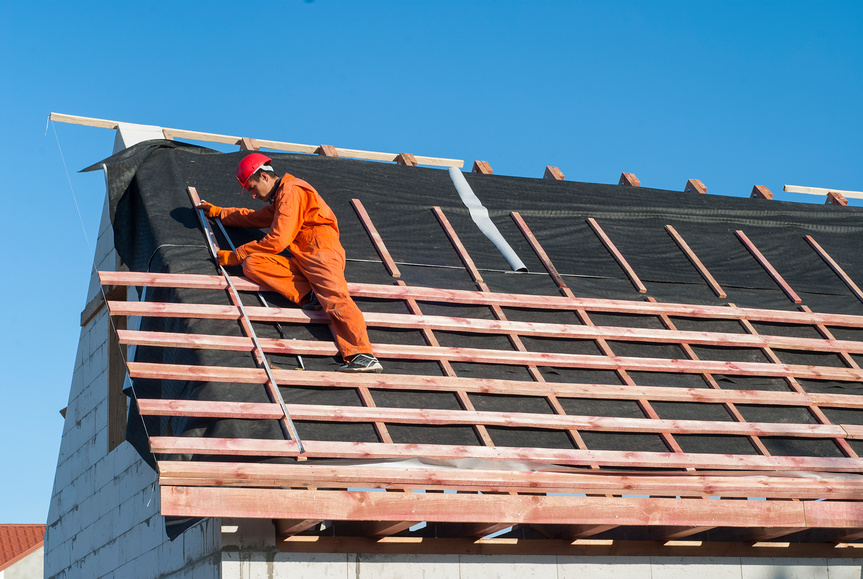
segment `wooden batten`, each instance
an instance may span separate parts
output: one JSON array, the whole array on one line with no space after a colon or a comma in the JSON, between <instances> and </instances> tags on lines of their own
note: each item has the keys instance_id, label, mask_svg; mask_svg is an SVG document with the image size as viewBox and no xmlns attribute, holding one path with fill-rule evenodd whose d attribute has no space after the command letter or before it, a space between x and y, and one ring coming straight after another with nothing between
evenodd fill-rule
<instances>
[{"instance_id":1,"label":"wooden batten","mask_svg":"<svg viewBox=\"0 0 863 579\"><path fill-rule=\"evenodd\" d=\"M827 194L825 204L832 205L847 206L848 202L845 196L838 192L833 191L829 191Z\"/></svg>"},{"instance_id":2,"label":"wooden batten","mask_svg":"<svg viewBox=\"0 0 863 579\"><path fill-rule=\"evenodd\" d=\"M557 180L564 180L564 175L558 167L552 166L546 166L543 177L544 179Z\"/></svg>"},{"instance_id":3,"label":"wooden batten","mask_svg":"<svg viewBox=\"0 0 863 579\"><path fill-rule=\"evenodd\" d=\"M767 187L760 185L755 185L752 190L749 198L756 198L769 200L773 200L773 194Z\"/></svg>"},{"instance_id":4,"label":"wooden batten","mask_svg":"<svg viewBox=\"0 0 863 579\"><path fill-rule=\"evenodd\" d=\"M418 163L416 157L409 153L399 153L395 159L396 163L407 166L416 167Z\"/></svg>"},{"instance_id":5,"label":"wooden batten","mask_svg":"<svg viewBox=\"0 0 863 579\"><path fill-rule=\"evenodd\" d=\"M618 184L619 185L638 187L640 187L640 180L632 173L627 173L625 172L621 174Z\"/></svg>"},{"instance_id":6,"label":"wooden batten","mask_svg":"<svg viewBox=\"0 0 863 579\"><path fill-rule=\"evenodd\" d=\"M493 172L491 167L489 163L485 161L475 160L473 164L472 171L473 173L488 174L492 174Z\"/></svg>"},{"instance_id":7,"label":"wooden batten","mask_svg":"<svg viewBox=\"0 0 863 579\"><path fill-rule=\"evenodd\" d=\"M322 156L335 158L340 157L335 147L328 145L321 144L315 152L320 156Z\"/></svg>"},{"instance_id":8,"label":"wooden batten","mask_svg":"<svg viewBox=\"0 0 863 579\"><path fill-rule=\"evenodd\" d=\"M706 194L707 189L705 185L698 179L688 179L683 192L689 193L693 193Z\"/></svg>"},{"instance_id":9,"label":"wooden batten","mask_svg":"<svg viewBox=\"0 0 863 579\"><path fill-rule=\"evenodd\" d=\"M240 146L241 150L246 151L259 151L260 147L255 139L251 138L243 137L240 142Z\"/></svg>"}]
</instances>

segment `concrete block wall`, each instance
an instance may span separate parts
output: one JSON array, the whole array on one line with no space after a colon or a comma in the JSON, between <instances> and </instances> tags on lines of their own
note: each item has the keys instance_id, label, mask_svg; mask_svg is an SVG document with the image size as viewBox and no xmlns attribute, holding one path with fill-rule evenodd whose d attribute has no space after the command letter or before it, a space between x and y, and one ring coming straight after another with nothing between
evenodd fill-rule
<instances>
[{"instance_id":1,"label":"concrete block wall","mask_svg":"<svg viewBox=\"0 0 863 579\"><path fill-rule=\"evenodd\" d=\"M351 578L400 579L407 577L429 579L497 579L504 578L527 579L673 579L860 579L863 563L860 559L790 559L752 558L612 557L573 557L501 555L490 556L470 555L410 555L316 554L284 553L273 551L232 550L225 548L222 560L222 578L227 579L296 579Z\"/></svg>"},{"instance_id":2,"label":"concrete block wall","mask_svg":"<svg viewBox=\"0 0 863 579\"><path fill-rule=\"evenodd\" d=\"M123 443L108 454L108 360L110 324L107 308L103 308L81 331L46 529L44 564L45 577L59 578L100 577L136 578L167 577L183 579L220 577L221 556L220 527L218 520L207 519L187 531L172 543L165 534L164 519L160 516L157 476L128 443ZM96 270L116 270L117 257L113 247L113 234L108 217L106 199L94 261ZM86 304L100 293L98 277L93 273L91 277Z\"/></svg>"}]
</instances>

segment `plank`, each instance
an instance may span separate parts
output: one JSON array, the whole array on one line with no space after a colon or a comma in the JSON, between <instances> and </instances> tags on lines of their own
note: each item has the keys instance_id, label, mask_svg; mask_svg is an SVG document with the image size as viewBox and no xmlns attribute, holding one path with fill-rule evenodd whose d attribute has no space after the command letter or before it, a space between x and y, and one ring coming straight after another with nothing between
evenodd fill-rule
<instances>
[{"instance_id":1,"label":"plank","mask_svg":"<svg viewBox=\"0 0 863 579\"><path fill-rule=\"evenodd\" d=\"M513 554L550 557L555 556L582 557L671 557L688 559L694 557L727 557L761 559L802 558L841 559L856 559L860 557L860 544L808 543L760 543L756 545L749 541L681 541L574 540L501 538L481 539L469 538L403 537L379 538L331 536L297 536L276 543L280 551L294 553L350 553L426 555L456 555L509 556ZM764 561L768 566L772 561Z\"/></svg>"},{"instance_id":2,"label":"plank","mask_svg":"<svg viewBox=\"0 0 863 579\"><path fill-rule=\"evenodd\" d=\"M810 234L803 237L816 252L852 292L858 300L863 301L863 292L841 267L814 239Z\"/></svg>"},{"instance_id":3,"label":"plank","mask_svg":"<svg viewBox=\"0 0 863 579\"><path fill-rule=\"evenodd\" d=\"M422 493L390 493L351 491L310 491L304 490L161 486L161 515L166 516L189 517L209 517L315 519L325 512L327 520L374 521L395 521L418 520L438 522L532 524L608 524L650 526L681 525L687 526L760 527L808 527L803 503L755 501L708 501L649 498L644 499L624 498ZM837 516L839 522L821 516L819 526L839 526L846 518ZM852 504L849 512L863 515L863 505ZM812 512L825 513L829 510L822 507Z\"/></svg>"},{"instance_id":4,"label":"plank","mask_svg":"<svg viewBox=\"0 0 863 579\"><path fill-rule=\"evenodd\" d=\"M439 223L444 230L448 238L455 249L459 257L475 283L482 283L483 279L476 266L451 224L448 220L440 207L436 206L432 208L432 210Z\"/></svg>"},{"instance_id":5,"label":"plank","mask_svg":"<svg viewBox=\"0 0 863 579\"><path fill-rule=\"evenodd\" d=\"M166 138L181 138L191 140L229 144L239 144L243 137L174 128L162 128ZM55 113L51 113L49 118L53 121L102 128L116 129L119 123L115 121ZM255 139L261 148L284 151L314 154L319 146L260 139ZM336 148L340 157L348 157L367 160L388 161L394 161L396 154L341 148ZM418 164L447 167L464 167L464 161L462 160L423 156L416 156Z\"/></svg>"},{"instance_id":6,"label":"plank","mask_svg":"<svg viewBox=\"0 0 863 579\"><path fill-rule=\"evenodd\" d=\"M830 192L839 193L845 197L857 199L863 199L863 192L859 191L853 191L833 189L815 187L811 187L788 185L784 185L783 190L786 192L825 196Z\"/></svg>"},{"instance_id":7,"label":"plank","mask_svg":"<svg viewBox=\"0 0 863 579\"><path fill-rule=\"evenodd\" d=\"M568 354L526 351L509 351L472 348L381 344L375 344L376 357L387 359L434 360L510 365L514 364L572 368L678 373L705 373L753 376L792 377L818 380L863 381L863 369L781 364L776 363L733 362L698 360ZM243 337L125 330L118 332L121 344L253 352L254 346L251 339ZM259 338L259 343L264 353L334 356L337 352L334 344L315 341Z\"/></svg>"},{"instance_id":8,"label":"plank","mask_svg":"<svg viewBox=\"0 0 863 579\"><path fill-rule=\"evenodd\" d=\"M522 217L518 212L512 212L510 215L523 235L546 270L558 287L562 289L568 287L545 251Z\"/></svg>"},{"instance_id":9,"label":"plank","mask_svg":"<svg viewBox=\"0 0 863 579\"><path fill-rule=\"evenodd\" d=\"M774 348L805 351L863 353L863 342L828 339L719 332L706 332L612 326L589 326L578 324L561 324L437 316L364 312L364 318L368 326L403 329L422 329L507 335L513 333L523 336L550 337L565 339L599 339L623 341L736 347L743 348ZM108 305L112 315L236 320L241 317L236 307L208 304L110 301ZM244 306L251 321L264 322L281 322L302 324L315 323L330 323L326 313L291 308Z\"/></svg>"},{"instance_id":10,"label":"plank","mask_svg":"<svg viewBox=\"0 0 863 579\"><path fill-rule=\"evenodd\" d=\"M392 258L383 241L361 201L355 198L351 200L351 204L360 220L364 228L371 240L376 251L381 258L385 266L392 277L396 278L400 278L400 272L396 264Z\"/></svg>"},{"instance_id":11,"label":"plank","mask_svg":"<svg viewBox=\"0 0 863 579\"><path fill-rule=\"evenodd\" d=\"M430 490L458 490L467 492L584 493L620 493L663 496L699 497L703 495L742 498L755 496L772 499L809 499L858 500L863 489L863 477L855 474L851 477L826 473L814 477L765 475L761 473L745 473L737 476L669 473L630 473L620 474L606 471L564 470L558 466L559 471L495 469L489 464L482 468L462 469L448 467L385 465L317 465L313 463L288 464L176 461L159 461L159 484L170 486L190 486L279 487L372 488L395 490L423 489Z\"/></svg>"},{"instance_id":12,"label":"plank","mask_svg":"<svg viewBox=\"0 0 863 579\"><path fill-rule=\"evenodd\" d=\"M843 457L791 457L721 454L593 450L471 446L310 441L304 443L306 456L310 458L399 459L418 457L440 460L450 460L466 458L585 466L594 463L607 467L681 469L690 468L711 469L784 471L818 471L859 473L863 468L863 459ZM157 454L201 454L225 456L271 456L298 457L296 442L285 440L204 438L150 436L151 451Z\"/></svg>"},{"instance_id":13,"label":"plank","mask_svg":"<svg viewBox=\"0 0 863 579\"><path fill-rule=\"evenodd\" d=\"M604 245L618 263L639 293L646 293L647 290L633 269L598 223L594 218L588 218L586 221Z\"/></svg>"},{"instance_id":14,"label":"plank","mask_svg":"<svg viewBox=\"0 0 863 579\"><path fill-rule=\"evenodd\" d=\"M728 320L748 319L752 321L807 325L823 325L843 327L863 327L863 316L763 309L637 301L499 293L420 287L349 283L348 287L353 297L362 297L404 300L408 297L421 301L475 305L530 308L569 311L580 309L590 311L651 316L661 315ZM208 289L226 289L227 283L218 276L207 276L187 274L155 274L136 272L115 272L99 271L101 284ZM259 291L268 289L241 277L230 278L240 291Z\"/></svg>"},{"instance_id":15,"label":"plank","mask_svg":"<svg viewBox=\"0 0 863 579\"><path fill-rule=\"evenodd\" d=\"M713 292L721 299L725 299L727 295L723 288L719 284L682 237L672 225L666 225L665 229L688 259L707 283Z\"/></svg>"},{"instance_id":16,"label":"plank","mask_svg":"<svg viewBox=\"0 0 863 579\"><path fill-rule=\"evenodd\" d=\"M715 403L760 404L786 406L807 406L814 401L824 406L842 408L863 408L863 397L854 395L824 394L752 390L714 390L702 388L687 388L652 386L631 386L600 384L556 383L540 383L526 381L385 374L374 376L346 376L339 373L272 369L277 378L286 385L351 388L362 387L380 389L434 391L451 392L461 390L472 393L505 394L516 396L537 396L552 395L563 398L628 400L649 399L654 401ZM134 378L252 383L262 383L267 377L262 370L247 368L181 365L129 362L130 376Z\"/></svg>"},{"instance_id":17,"label":"plank","mask_svg":"<svg viewBox=\"0 0 863 579\"><path fill-rule=\"evenodd\" d=\"M319 405L285 404L289 414L296 420L328 422L387 423L432 425L479 425L516 428L531 428L553 430L579 429L584 431L605 432L704 434L748 436L777 436L811 438L845 437L847 430L835 425L684 420L650 419L529 413L375 407L354 407ZM140 412L145 415L264 419L278 418L280 409L274 404L252 405L245 403L181 400L151 400L139 399ZM863 437L863 427L852 428L848 435L855 438Z\"/></svg>"},{"instance_id":18,"label":"plank","mask_svg":"<svg viewBox=\"0 0 863 579\"><path fill-rule=\"evenodd\" d=\"M746 235L742 230L736 230L735 233L738 238L773 280L793 303L797 304L801 304L802 300L754 244Z\"/></svg>"}]
</instances>

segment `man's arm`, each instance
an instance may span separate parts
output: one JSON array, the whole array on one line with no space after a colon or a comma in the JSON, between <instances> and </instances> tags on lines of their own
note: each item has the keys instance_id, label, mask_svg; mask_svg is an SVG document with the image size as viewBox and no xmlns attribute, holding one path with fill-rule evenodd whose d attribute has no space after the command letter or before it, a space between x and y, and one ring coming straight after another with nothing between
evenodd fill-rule
<instances>
[{"instance_id":1,"label":"man's arm","mask_svg":"<svg viewBox=\"0 0 863 579\"><path fill-rule=\"evenodd\" d=\"M251 253L265 253L276 254L281 252L293 242L300 230L305 218L304 196L300 188L293 186L284 195L276 207L269 205L271 218L268 224L272 229L261 240L247 243L237 249L237 255L241 262Z\"/></svg>"}]
</instances>

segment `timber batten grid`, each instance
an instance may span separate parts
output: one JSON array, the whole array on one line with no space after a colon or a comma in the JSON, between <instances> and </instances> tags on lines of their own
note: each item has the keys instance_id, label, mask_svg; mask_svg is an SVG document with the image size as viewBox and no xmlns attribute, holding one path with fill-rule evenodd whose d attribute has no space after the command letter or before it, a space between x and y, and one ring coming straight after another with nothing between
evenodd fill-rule
<instances>
[{"instance_id":1,"label":"timber batten grid","mask_svg":"<svg viewBox=\"0 0 863 579\"><path fill-rule=\"evenodd\" d=\"M842 367L789 364L768 356L764 363L630 357L533 352L520 347L520 336L554 336L559 340L607 340L722 347L816 351L846 357L863 352L863 343L839 339L827 332L822 339L751 333L677 331L670 320L680 315L742 322L774 319L815 328L863 328L863 316L681 304L576 298L547 261L548 273L560 281L561 298L489 292L475 271L479 292L442 290L403 285L350 284L351 295L404 300L410 306L406 314L366 313L369 327L418 329L427 333L426 345L375 344L375 353L384 360L405 358L438 361L444 376L392 374L354 376L325 372L272 369L282 387L320 387L360 391L363 406L286 404L299 429L306 421L374 424L377 440L353 442L304 439L304 459L293 441L152 436L151 449L158 456L163 515L268 518L281 520L280 549L330 551L351 550L437 552L495 552L505 543L539 553L668 553L778 556L780 539L801 545L814 556L854 557L853 545L863 524L863 505L855 500L863 489L863 463L848 442L863 438L863 426L831 423L824 418L804 423L666 419L646 410L644 418L598 417L563 411L581 400L635 401L648 410L661 401L723 405L730 413L737 405L800 408L814 415L822 409L863 409L862 396L808 392L800 386L783 391L700 388L538 381L544 368L571 366L612 370L776 377L799 384L798 379L863 380L863 371L849 363ZM571 323L550 324L424 315L418 304L457 301L499 309L500 305L543 308L585 316L590 311L664 317L669 323L657 330ZM385 407L373 402L380 392L406 390L454 394L469 401L473 395L528 396L546 398L553 413L491 412L464 406L457 410ZM687 452L677 444L679 436L747 437L759 441L775 438L833 442L838 450L833 456L786 456L762 452L748 454ZM141 415L276 420L284 415L278 404L141 399ZM201 380L262 384L269 379L262 369L129 362L132 379ZM112 315L240 320L243 315L235 305L108 301ZM241 337L122 330L119 341L158 347L255 350L251 340ZM388 431L404 425L470 425L478 434L478 445L431 445L393 440ZM217 276L99 272L102 284L225 289L229 285ZM596 432L664 435L677 448L623 451L593 448L582 436ZM497 446L488 430L536 428L570 435L567 448ZM446 367L453 361L520 364L533 371L534 381L458 377ZM442 347L431 332L453 331L509 336L512 350ZM326 315L297 309L245 307L247 317L258 323L326 325ZM332 343L260 338L260 348L289 354L334 356ZM233 277L234 286L244 293L263 289L243 278ZM753 548L753 526L775 543ZM469 535L492 530L504 531L500 541ZM651 540L605 539L616 531ZM169 461L170 455L194 455L206 460ZM453 468L463 460L476 461L471 469ZM288 464L254 462L276 457Z\"/></svg>"}]
</instances>

